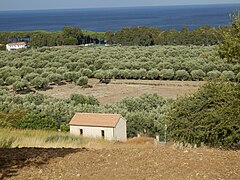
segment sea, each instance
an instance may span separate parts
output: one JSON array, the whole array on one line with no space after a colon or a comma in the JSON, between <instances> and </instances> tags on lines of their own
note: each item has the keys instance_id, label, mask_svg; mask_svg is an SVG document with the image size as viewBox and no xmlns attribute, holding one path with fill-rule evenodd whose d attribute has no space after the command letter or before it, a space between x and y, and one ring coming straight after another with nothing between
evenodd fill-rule
<instances>
[{"instance_id":1,"label":"sea","mask_svg":"<svg viewBox=\"0 0 240 180\"><path fill-rule=\"evenodd\" d=\"M207 25L213 27L226 26L231 24L230 18L229 14L240 8L240 4L222 4L220 5L199 5L177 6L160 6L116 8L86 8L80 9L36 10L14 11L0 11L0 31L31 31L36 30L59 31L65 26L72 26L87 30L98 32L103 32L108 30L117 31L125 27L135 27L139 26L156 27L165 30L173 29L180 30L184 27L187 27L191 30Z\"/></svg>"}]
</instances>

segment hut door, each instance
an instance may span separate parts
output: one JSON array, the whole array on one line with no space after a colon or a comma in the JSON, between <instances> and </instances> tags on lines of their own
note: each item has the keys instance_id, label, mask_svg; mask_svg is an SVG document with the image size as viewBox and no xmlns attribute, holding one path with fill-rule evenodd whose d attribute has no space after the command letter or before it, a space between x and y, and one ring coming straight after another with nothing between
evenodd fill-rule
<instances>
[{"instance_id":1,"label":"hut door","mask_svg":"<svg viewBox=\"0 0 240 180\"><path fill-rule=\"evenodd\" d=\"M83 135L83 129L80 129L80 135Z\"/></svg>"},{"instance_id":2,"label":"hut door","mask_svg":"<svg viewBox=\"0 0 240 180\"><path fill-rule=\"evenodd\" d=\"M104 130L101 130L101 136L104 140L105 137L105 133Z\"/></svg>"}]
</instances>

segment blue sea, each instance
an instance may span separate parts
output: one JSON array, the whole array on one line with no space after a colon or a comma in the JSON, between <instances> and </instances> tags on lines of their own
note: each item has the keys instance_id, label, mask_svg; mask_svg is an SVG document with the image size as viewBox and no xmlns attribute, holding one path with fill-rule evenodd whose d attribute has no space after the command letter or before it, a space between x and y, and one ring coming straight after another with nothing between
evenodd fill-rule
<instances>
[{"instance_id":1,"label":"blue sea","mask_svg":"<svg viewBox=\"0 0 240 180\"><path fill-rule=\"evenodd\" d=\"M214 27L230 25L230 19L229 14L235 10L240 8L240 4L212 5L178 6L169 6L147 7L110 8L69 9L63 10L39 10L17 11L0 11L0 31L24 31L41 30L56 31L60 30L65 26L71 26L78 27L85 30L97 31L98 32L111 30L116 31L122 28L127 27L145 26L152 27L158 27L165 30L170 29L175 29L179 30L183 27L187 26L191 30L195 29L201 26L207 25Z\"/></svg>"}]
</instances>

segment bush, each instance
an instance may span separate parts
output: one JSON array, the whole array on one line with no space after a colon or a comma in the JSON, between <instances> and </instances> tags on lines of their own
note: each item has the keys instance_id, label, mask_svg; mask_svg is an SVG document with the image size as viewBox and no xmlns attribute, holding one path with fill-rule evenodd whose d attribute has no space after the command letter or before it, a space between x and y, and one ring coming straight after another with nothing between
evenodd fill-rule
<instances>
[{"instance_id":1,"label":"bush","mask_svg":"<svg viewBox=\"0 0 240 180\"><path fill-rule=\"evenodd\" d=\"M77 81L77 85L82 86L84 86L88 84L88 77L84 76L82 77L80 77Z\"/></svg>"},{"instance_id":2,"label":"bush","mask_svg":"<svg viewBox=\"0 0 240 180\"><path fill-rule=\"evenodd\" d=\"M0 79L0 86L3 86L5 83L3 79L1 77Z\"/></svg>"},{"instance_id":3,"label":"bush","mask_svg":"<svg viewBox=\"0 0 240 180\"><path fill-rule=\"evenodd\" d=\"M233 71L223 71L221 75L221 78L222 80L231 81L235 80L235 75Z\"/></svg>"},{"instance_id":4,"label":"bush","mask_svg":"<svg viewBox=\"0 0 240 180\"><path fill-rule=\"evenodd\" d=\"M27 74L25 77L26 80L30 82L30 81L39 76L39 74L35 73L29 73L31 74Z\"/></svg>"},{"instance_id":5,"label":"bush","mask_svg":"<svg viewBox=\"0 0 240 180\"><path fill-rule=\"evenodd\" d=\"M16 127L22 129L36 129L53 130L57 130L57 126L54 119L52 117L39 113L41 114L37 114L31 113L26 116L19 121L17 122Z\"/></svg>"},{"instance_id":6,"label":"bush","mask_svg":"<svg viewBox=\"0 0 240 180\"><path fill-rule=\"evenodd\" d=\"M170 137L175 141L179 141L185 143L197 144L200 145L202 141L207 145L217 147L238 147L240 140L240 94L240 83L221 82L215 83L211 82L203 86L200 91L190 96L179 98L173 105L170 109L167 115L168 123L168 129Z\"/></svg>"},{"instance_id":7,"label":"bush","mask_svg":"<svg viewBox=\"0 0 240 180\"><path fill-rule=\"evenodd\" d=\"M31 85L38 89L43 89L47 87L48 87L48 85L49 81L45 78L39 77L34 78L31 82Z\"/></svg>"},{"instance_id":8,"label":"bush","mask_svg":"<svg viewBox=\"0 0 240 180\"><path fill-rule=\"evenodd\" d=\"M220 78L221 74L221 72L217 70L214 70L207 73L208 80L209 79L210 80L214 80Z\"/></svg>"},{"instance_id":9,"label":"bush","mask_svg":"<svg viewBox=\"0 0 240 180\"><path fill-rule=\"evenodd\" d=\"M70 130L70 126L67 124L64 124L60 125L60 130L63 132L69 132Z\"/></svg>"},{"instance_id":10,"label":"bush","mask_svg":"<svg viewBox=\"0 0 240 180\"><path fill-rule=\"evenodd\" d=\"M14 83L13 84L13 90L15 91L19 91L24 90L27 86L28 88L28 82L25 80L22 80L18 81Z\"/></svg>"},{"instance_id":11,"label":"bush","mask_svg":"<svg viewBox=\"0 0 240 180\"><path fill-rule=\"evenodd\" d=\"M21 77L17 76L9 76L11 77L7 77L5 81L5 82L7 85L11 85L16 82L21 80Z\"/></svg>"},{"instance_id":12,"label":"bush","mask_svg":"<svg viewBox=\"0 0 240 180\"><path fill-rule=\"evenodd\" d=\"M67 72L63 74L63 76L66 81L71 81L69 82L74 81L77 79L77 76L75 72Z\"/></svg>"},{"instance_id":13,"label":"bush","mask_svg":"<svg viewBox=\"0 0 240 180\"><path fill-rule=\"evenodd\" d=\"M7 112L0 112L0 127L7 128L16 127L16 125L20 119L21 119L27 115L27 114L26 110L22 109L13 109L12 111L5 113Z\"/></svg>"},{"instance_id":14,"label":"bush","mask_svg":"<svg viewBox=\"0 0 240 180\"><path fill-rule=\"evenodd\" d=\"M203 78L204 78L206 74L200 69L201 70L194 70L191 72L192 80L203 80Z\"/></svg>"},{"instance_id":15,"label":"bush","mask_svg":"<svg viewBox=\"0 0 240 180\"><path fill-rule=\"evenodd\" d=\"M92 75L92 71L89 69L82 69L81 72L82 76L84 76L91 77Z\"/></svg>"},{"instance_id":16,"label":"bush","mask_svg":"<svg viewBox=\"0 0 240 180\"><path fill-rule=\"evenodd\" d=\"M74 102L74 105L81 104L97 105L99 105L99 101L95 98L92 96L86 96L79 94L71 94L70 99L70 101Z\"/></svg>"},{"instance_id":17,"label":"bush","mask_svg":"<svg viewBox=\"0 0 240 180\"><path fill-rule=\"evenodd\" d=\"M238 82L240 82L240 71L236 76L237 83Z\"/></svg>"},{"instance_id":18,"label":"bush","mask_svg":"<svg viewBox=\"0 0 240 180\"><path fill-rule=\"evenodd\" d=\"M189 80L190 78L190 77L189 73L185 70L180 70L176 71L175 79L176 78L178 80Z\"/></svg>"},{"instance_id":19,"label":"bush","mask_svg":"<svg viewBox=\"0 0 240 180\"><path fill-rule=\"evenodd\" d=\"M70 38L65 38L63 44L66 45L74 45L78 44L78 40L77 39L73 37L68 37Z\"/></svg>"},{"instance_id":20,"label":"bush","mask_svg":"<svg viewBox=\"0 0 240 180\"><path fill-rule=\"evenodd\" d=\"M159 74L160 74L161 79L166 80L172 80L174 76L174 70L172 69L165 69L161 70Z\"/></svg>"},{"instance_id":21,"label":"bush","mask_svg":"<svg viewBox=\"0 0 240 180\"><path fill-rule=\"evenodd\" d=\"M61 80L62 80L62 76L59 74L55 74L51 73L53 74L49 74L47 78L50 83L59 84L60 84Z\"/></svg>"},{"instance_id":22,"label":"bush","mask_svg":"<svg viewBox=\"0 0 240 180\"><path fill-rule=\"evenodd\" d=\"M158 79L159 78L159 74L160 74L159 70L154 68L155 69L150 69L152 70L148 71L147 77L150 79Z\"/></svg>"},{"instance_id":23,"label":"bush","mask_svg":"<svg viewBox=\"0 0 240 180\"><path fill-rule=\"evenodd\" d=\"M47 78L49 74L49 72L45 72L41 74L42 79L43 78Z\"/></svg>"}]
</instances>

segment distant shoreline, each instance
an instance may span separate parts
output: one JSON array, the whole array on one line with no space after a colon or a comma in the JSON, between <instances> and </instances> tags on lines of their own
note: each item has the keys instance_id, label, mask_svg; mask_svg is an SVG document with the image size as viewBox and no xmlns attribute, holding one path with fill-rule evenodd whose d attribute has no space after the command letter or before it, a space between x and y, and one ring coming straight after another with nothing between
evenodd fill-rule
<instances>
[{"instance_id":1,"label":"distant shoreline","mask_svg":"<svg viewBox=\"0 0 240 180\"><path fill-rule=\"evenodd\" d=\"M216 28L220 26L227 26L231 24L229 14L240 7L240 4L219 4L217 5L198 5L176 6L133 7L115 8L96 8L74 9L37 10L15 11L1 11L0 14L1 17L0 22L0 30L3 32L16 32L42 30L52 32L60 31L65 26L71 26L94 32L105 32L110 30L114 32L126 27L132 28L141 26L152 27L157 27L163 30L170 30L174 29L180 31L183 27L187 27L191 30L193 30L206 25Z\"/></svg>"},{"instance_id":2,"label":"distant shoreline","mask_svg":"<svg viewBox=\"0 0 240 180\"><path fill-rule=\"evenodd\" d=\"M150 8L157 7L155 8L162 7L170 7L168 8L177 7L193 7L216 6L228 6L239 5L240 7L240 3L233 3L235 2L227 4L226 3L212 4L190 4L180 5L182 4L174 5L166 5L148 6L137 6L119 7L92 7L74 8L60 8L52 9L54 8L46 9L45 8L39 9L14 9L4 10L0 10L0 14L2 12L26 11L50 11L67 10L88 10L105 9L118 9L141 8Z\"/></svg>"}]
</instances>

